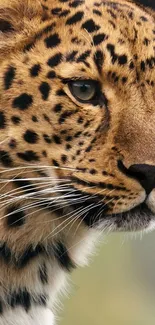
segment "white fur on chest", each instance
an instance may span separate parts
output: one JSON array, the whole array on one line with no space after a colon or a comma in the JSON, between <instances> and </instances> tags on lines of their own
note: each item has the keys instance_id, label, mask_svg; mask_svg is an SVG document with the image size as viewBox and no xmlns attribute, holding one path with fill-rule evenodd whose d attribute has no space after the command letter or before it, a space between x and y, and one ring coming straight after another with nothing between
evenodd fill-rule
<instances>
[{"instance_id":1,"label":"white fur on chest","mask_svg":"<svg viewBox=\"0 0 155 325\"><path fill-rule=\"evenodd\" d=\"M18 307L13 310L10 309L5 311L3 315L3 316L0 320L0 325L54 325L54 316L52 312L52 311L47 308L43 307L36 307L34 308L32 307L28 314L27 312L20 307Z\"/></svg>"}]
</instances>

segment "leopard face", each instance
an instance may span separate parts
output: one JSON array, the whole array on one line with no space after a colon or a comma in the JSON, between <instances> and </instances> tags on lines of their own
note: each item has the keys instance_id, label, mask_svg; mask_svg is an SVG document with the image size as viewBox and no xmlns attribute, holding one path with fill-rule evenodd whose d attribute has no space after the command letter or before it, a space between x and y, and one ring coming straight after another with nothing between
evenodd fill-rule
<instances>
[{"instance_id":1,"label":"leopard face","mask_svg":"<svg viewBox=\"0 0 155 325\"><path fill-rule=\"evenodd\" d=\"M1 95L0 114L0 129L1 197L1 209L2 221L11 227L30 227L31 223L37 228L38 220L42 220L49 209L56 214L56 218L62 216L66 218L70 217L70 221L90 227L103 229L108 226L113 230L136 230L148 228L154 224L155 214L155 111L154 107L155 95L155 27L153 13L149 12L129 1L116 1L83 0L75 1L56 0L41 1L37 0L31 5L15 0L12 5L8 5L6 17L0 20L1 36L1 44L0 57L1 61L0 82ZM0 14L6 12L6 8L2 8Z\"/></svg>"}]
</instances>

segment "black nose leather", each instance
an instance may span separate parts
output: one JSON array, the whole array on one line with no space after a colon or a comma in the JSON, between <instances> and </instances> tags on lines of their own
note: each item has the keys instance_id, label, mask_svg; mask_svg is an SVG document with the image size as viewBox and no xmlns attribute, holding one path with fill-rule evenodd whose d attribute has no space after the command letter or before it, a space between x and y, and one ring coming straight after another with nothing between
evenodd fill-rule
<instances>
[{"instance_id":1,"label":"black nose leather","mask_svg":"<svg viewBox=\"0 0 155 325\"><path fill-rule=\"evenodd\" d=\"M150 165L146 164L137 164L130 166L130 168L128 170L129 175L133 177L139 181L139 182L145 190L147 195L155 188L155 166Z\"/></svg>"}]
</instances>

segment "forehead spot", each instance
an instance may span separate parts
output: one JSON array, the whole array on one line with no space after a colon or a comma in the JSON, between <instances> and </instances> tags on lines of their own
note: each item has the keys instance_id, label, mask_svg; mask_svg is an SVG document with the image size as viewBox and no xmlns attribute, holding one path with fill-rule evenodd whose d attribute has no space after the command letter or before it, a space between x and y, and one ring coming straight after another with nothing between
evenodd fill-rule
<instances>
[{"instance_id":1,"label":"forehead spot","mask_svg":"<svg viewBox=\"0 0 155 325\"><path fill-rule=\"evenodd\" d=\"M30 70L30 75L33 77L37 77L38 76L40 71L41 71L41 67L40 64L35 64Z\"/></svg>"},{"instance_id":2,"label":"forehead spot","mask_svg":"<svg viewBox=\"0 0 155 325\"><path fill-rule=\"evenodd\" d=\"M74 14L74 15L67 19L66 24L67 25L71 25L75 24L80 21L81 21L84 15L85 14L81 11L78 12Z\"/></svg>"},{"instance_id":3,"label":"forehead spot","mask_svg":"<svg viewBox=\"0 0 155 325\"><path fill-rule=\"evenodd\" d=\"M60 53L55 54L54 56L50 57L47 63L51 68L55 67L56 66L60 63L62 58L62 54Z\"/></svg>"},{"instance_id":4,"label":"forehead spot","mask_svg":"<svg viewBox=\"0 0 155 325\"><path fill-rule=\"evenodd\" d=\"M86 30L90 33L94 32L100 29L100 26L95 24L96 23L92 20L94 19L90 19L88 20L84 23L82 24L82 28Z\"/></svg>"},{"instance_id":5,"label":"forehead spot","mask_svg":"<svg viewBox=\"0 0 155 325\"><path fill-rule=\"evenodd\" d=\"M58 7L56 7L52 9L51 12L53 15L58 15L62 10L62 8Z\"/></svg>"},{"instance_id":6,"label":"forehead spot","mask_svg":"<svg viewBox=\"0 0 155 325\"><path fill-rule=\"evenodd\" d=\"M104 41L108 39L108 36L106 34L102 33L100 34L98 34L93 37L93 44L96 46L100 44Z\"/></svg>"},{"instance_id":7,"label":"forehead spot","mask_svg":"<svg viewBox=\"0 0 155 325\"><path fill-rule=\"evenodd\" d=\"M57 46L61 43L61 39L60 39L58 34L56 33L54 34L53 34L47 37L44 41L47 48L53 48Z\"/></svg>"},{"instance_id":8,"label":"forehead spot","mask_svg":"<svg viewBox=\"0 0 155 325\"><path fill-rule=\"evenodd\" d=\"M63 11L59 14L59 17L66 17L68 14L69 16L70 10L65 10Z\"/></svg>"},{"instance_id":9,"label":"forehead spot","mask_svg":"<svg viewBox=\"0 0 155 325\"><path fill-rule=\"evenodd\" d=\"M104 62L104 56L102 51L99 50L95 52L94 57L94 61L97 68L99 72L100 73L101 73L103 64Z\"/></svg>"}]
</instances>

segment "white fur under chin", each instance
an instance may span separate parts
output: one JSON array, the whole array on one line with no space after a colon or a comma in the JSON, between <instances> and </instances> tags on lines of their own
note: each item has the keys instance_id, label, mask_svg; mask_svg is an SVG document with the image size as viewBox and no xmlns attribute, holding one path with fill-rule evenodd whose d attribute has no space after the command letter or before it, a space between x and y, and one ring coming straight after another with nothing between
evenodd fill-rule
<instances>
[{"instance_id":1,"label":"white fur under chin","mask_svg":"<svg viewBox=\"0 0 155 325\"><path fill-rule=\"evenodd\" d=\"M6 314L4 311L3 317L0 320L0 325L54 325L54 316L52 312L52 311L47 308L43 307L37 307L33 308L32 306L31 310L28 313L20 307L18 307L12 310L6 310Z\"/></svg>"}]
</instances>

